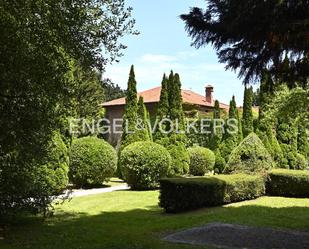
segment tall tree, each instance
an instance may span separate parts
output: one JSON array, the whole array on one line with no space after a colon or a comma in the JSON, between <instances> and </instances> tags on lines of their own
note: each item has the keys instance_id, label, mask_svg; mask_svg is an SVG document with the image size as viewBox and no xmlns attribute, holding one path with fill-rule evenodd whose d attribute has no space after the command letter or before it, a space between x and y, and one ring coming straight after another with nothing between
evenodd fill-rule
<instances>
[{"instance_id":1,"label":"tall tree","mask_svg":"<svg viewBox=\"0 0 309 249\"><path fill-rule=\"evenodd\" d=\"M213 113L212 132L209 145L210 149L214 150L218 149L222 140L223 134L222 127L221 112L220 105L218 100L215 100L214 108Z\"/></svg>"},{"instance_id":2,"label":"tall tree","mask_svg":"<svg viewBox=\"0 0 309 249\"><path fill-rule=\"evenodd\" d=\"M138 126L139 130L137 131L139 134L139 138L143 141L152 140L152 135L150 129L149 123L150 121L148 112L144 103L143 97L139 97L138 106Z\"/></svg>"},{"instance_id":3,"label":"tall tree","mask_svg":"<svg viewBox=\"0 0 309 249\"><path fill-rule=\"evenodd\" d=\"M308 85L309 68L308 31L309 7L309 1L304 1L278 0L270 1L250 0L243 2L236 0L225 1L207 0L207 8L205 11L200 8L192 8L189 14L180 15L185 22L187 31L193 40L193 45L198 48L210 44L216 49L220 62L226 63L226 69L239 70L239 77L243 77L245 83L254 82L261 79L264 70L268 69L273 78L283 79L281 82L289 81L293 83L298 82L302 85Z\"/></svg>"},{"instance_id":4,"label":"tall tree","mask_svg":"<svg viewBox=\"0 0 309 249\"><path fill-rule=\"evenodd\" d=\"M168 83L169 85L169 93L168 91L169 97L169 116L171 120L177 122L179 126L179 129L184 129L184 115L182 105L181 84L179 74L176 73L175 75L171 72Z\"/></svg>"},{"instance_id":5,"label":"tall tree","mask_svg":"<svg viewBox=\"0 0 309 249\"><path fill-rule=\"evenodd\" d=\"M253 91L252 87L246 88L248 87L245 87L244 94L243 111L242 122L242 126L243 136L244 138L252 132L253 132L253 121L252 104L253 98L252 93L253 95Z\"/></svg>"},{"instance_id":6,"label":"tall tree","mask_svg":"<svg viewBox=\"0 0 309 249\"><path fill-rule=\"evenodd\" d=\"M126 8L123 0L109 1L84 1L80 0L74 1L65 0L45 1L19 0L13 1L5 0L0 2L0 83L0 114L1 118L0 127L0 215L13 209L45 210L51 201L50 195L44 189L44 184L34 172L38 172L38 166L35 162L45 157L55 130L61 129L67 125L66 117L72 114L72 96L75 86L73 74L74 61L78 61L84 68L103 68L106 62L115 60L120 56L124 45L119 42L119 38L126 34L133 33L134 20L130 18L131 10ZM36 189L35 196L32 192Z\"/></svg>"},{"instance_id":7,"label":"tall tree","mask_svg":"<svg viewBox=\"0 0 309 249\"><path fill-rule=\"evenodd\" d=\"M236 105L235 96L233 96L231 101L230 102L229 114L227 122L231 122L230 124L234 125L232 126L226 126L225 133L223 137L224 141L220 147L221 155L224 157L225 161L228 161L230 153L239 143L242 139L242 133L241 129L239 113Z\"/></svg>"},{"instance_id":8,"label":"tall tree","mask_svg":"<svg viewBox=\"0 0 309 249\"><path fill-rule=\"evenodd\" d=\"M105 93L105 97L104 101L108 101L116 99L123 97L125 97L126 91L121 88L118 84L113 83L110 79L106 78L102 80L102 85Z\"/></svg>"},{"instance_id":9,"label":"tall tree","mask_svg":"<svg viewBox=\"0 0 309 249\"><path fill-rule=\"evenodd\" d=\"M136 140L136 128L138 116L138 105L136 83L134 70L134 66L132 65L130 70L128 82L128 86L125 101L126 99L125 111L123 117L123 131L121 141L121 148L123 148Z\"/></svg>"},{"instance_id":10,"label":"tall tree","mask_svg":"<svg viewBox=\"0 0 309 249\"><path fill-rule=\"evenodd\" d=\"M156 117L157 115L157 119L161 120L163 118L168 116L169 108L169 102L168 85L169 81L168 80L166 77L166 75L164 73L161 85L160 100L159 102Z\"/></svg>"}]
</instances>

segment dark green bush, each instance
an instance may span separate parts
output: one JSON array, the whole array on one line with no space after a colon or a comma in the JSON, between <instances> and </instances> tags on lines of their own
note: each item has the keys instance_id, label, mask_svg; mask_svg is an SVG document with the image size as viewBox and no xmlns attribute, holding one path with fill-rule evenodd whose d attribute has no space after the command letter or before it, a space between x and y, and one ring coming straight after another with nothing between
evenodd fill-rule
<instances>
[{"instance_id":1,"label":"dark green bush","mask_svg":"<svg viewBox=\"0 0 309 249\"><path fill-rule=\"evenodd\" d=\"M233 150L229 158L228 162L224 171L225 174L242 173L252 174L257 173L266 173L267 170L272 168L274 165L273 159L264 146L262 142L259 138L255 133L251 133Z\"/></svg>"},{"instance_id":2,"label":"dark green bush","mask_svg":"<svg viewBox=\"0 0 309 249\"><path fill-rule=\"evenodd\" d=\"M50 142L47 148L47 152L46 157L42 158L37 164L34 174L36 177L34 185L41 186L45 189L51 194L56 195L60 194L67 186L68 184L69 161L68 150L64 142L61 137L60 133L55 132L53 138Z\"/></svg>"},{"instance_id":3,"label":"dark green bush","mask_svg":"<svg viewBox=\"0 0 309 249\"><path fill-rule=\"evenodd\" d=\"M103 184L104 181L110 177L112 177L116 169L117 161L117 156L116 152L113 147L103 140L95 137L85 137L74 140L71 147L70 158L70 180L79 187L87 186L92 185L98 185Z\"/></svg>"},{"instance_id":4,"label":"dark green bush","mask_svg":"<svg viewBox=\"0 0 309 249\"><path fill-rule=\"evenodd\" d=\"M215 163L215 154L210 150L206 148L197 146L193 146L195 147L188 148L188 150L190 157L190 174L197 176L202 176L206 173L212 170L213 170Z\"/></svg>"},{"instance_id":5,"label":"dark green bush","mask_svg":"<svg viewBox=\"0 0 309 249\"><path fill-rule=\"evenodd\" d=\"M167 147L167 149L171 156L171 166L168 173L168 176L179 176L184 175L189 173L189 169L190 157L188 152L185 147L182 143L178 143L176 144L172 144Z\"/></svg>"},{"instance_id":6,"label":"dark green bush","mask_svg":"<svg viewBox=\"0 0 309 249\"><path fill-rule=\"evenodd\" d=\"M269 178L266 185L267 194L275 196L294 197L298 197L309 198L309 171L296 170L280 169L273 169L269 174Z\"/></svg>"},{"instance_id":7,"label":"dark green bush","mask_svg":"<svg viewBox=\"0 0 309 249\"><path fill-rule=\"evenodd\" d=\"M214 177L203 177L181 178L160 179L160 201L159 205L164 208L168 212L179 212L203 207L216 206L229 203L252 199L259 197L265 193L265 187L264 178L261 176L257 176L242 174L237 174L233 175L222 175Z\"/></svg>"},{"instance_id":8,"label":"dark green bush","mask_svg":"<svg viewBox=\"0 0 309 249\"><path fill-rule=\"evenodd\" d=\"M17 160L12 153L10 156L0 156L0 218L8 218L17 213L24 211L34 213L43 212L47 212L54 198L54 196L60 194L66 187L68 183L68 151L59 132L55 132L49 141L38 151L39 155L36 159L32 159L31 163L28 161Z\"/></svg>"},{"instance_id":9,"label":"dark green bush","mask_svg":"<svg viewBox=\"0 0 309 249\"><path fill-rule=\"evenodd\" d=\"M168 151L162 146L158 144L151 142L135 142L126 147L121 153L120 160L121 167L124 178L131 187L132 189L139 190L154 189L159 186L159 179L167 176L171 163L171 157Z\"/></svg>"}]
</instances>

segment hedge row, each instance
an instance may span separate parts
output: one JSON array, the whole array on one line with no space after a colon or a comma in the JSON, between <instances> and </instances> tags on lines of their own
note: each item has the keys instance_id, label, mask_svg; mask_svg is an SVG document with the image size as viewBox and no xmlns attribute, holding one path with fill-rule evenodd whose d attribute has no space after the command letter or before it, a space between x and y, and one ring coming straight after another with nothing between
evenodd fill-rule
<instances>
[{"instance_id":1,"label":"hedge row","mask_svg":"<svg viewBox=\"0 0 309 249\"><path fill-rule=\"evenodd\" d=\"M265 194L265 182L263 176L257 176L241 174L236 174L234 175L223 175L212 177L175 178L165 179L160 180L160 195L159 199L160 201L159 205L165 209L169 213L179 212L203 207L216 206L229 203L252 199L256 198Z\"/></svg>"},{"instance_id":2,"label":"hedge row","mask_svg":"<svg viewBox=\"0 0 309 249\"><path fill-rule=\"evenodd\" d=\"M268 195L277 196L292 197L309 198L309 171L294 170L282 169L274 169L269 174L269 179L266 185L267 193Z\"/></svg>"}]
</instances>

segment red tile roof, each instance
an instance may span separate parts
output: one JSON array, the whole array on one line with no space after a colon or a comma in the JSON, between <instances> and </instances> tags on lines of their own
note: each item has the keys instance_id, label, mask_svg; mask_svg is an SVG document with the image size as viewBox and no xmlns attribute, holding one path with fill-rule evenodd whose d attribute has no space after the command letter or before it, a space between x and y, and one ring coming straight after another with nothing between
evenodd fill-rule
<instances>
[{"instance_id":1,"label":"red tile roof","mask_svg":"<svg viewBox=\"0 0 309 249\"><path fill-rule=\"evenodd\" d=\"M196 105L209 107L213 107L215 102L211 103L206 101L206 97L202 95L196 93L190 90L181 90L182 98L184 103L186 103ZM138 96L142 96L144 100L144 103L155 103L159 102L160 98L161 87L157 87L152 89L151 89L138 93ZM125 97L117 99L101 104L101 106L105 107L121 105L125 105ZM220 108L224 109L228 109L229 107L228 105L221 103L220 104Z\"/></svg>"}]
</instances>

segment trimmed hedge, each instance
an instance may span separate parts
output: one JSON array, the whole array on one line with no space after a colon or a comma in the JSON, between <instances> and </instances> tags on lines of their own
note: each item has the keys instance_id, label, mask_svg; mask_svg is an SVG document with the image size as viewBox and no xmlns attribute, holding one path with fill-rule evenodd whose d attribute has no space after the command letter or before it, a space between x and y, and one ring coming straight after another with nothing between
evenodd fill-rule
<instances>
[{"instance_id":1,"label":"trimmed hedge","mask_svg":"<svg viewBox=\"0 0 309 249\"><path fill-rule=\"evenodd\" d=\"M171 163L171 157L168 151L162 146L158 144L151 142L135 142L125 147L121 154L120 159L120 163L122 171L124 178L130 187L135 190L143 190L154 189L159 187L159 179L167 176Z\"/></svg>"},{"instance_id":2,"label":"trimmed hedge","mask_svg":"<svg viewBox=\"0 0 309 249\"><path fill-rule=\"evenodd\" d=\"M294 170L282 169L273 169L269 174L269 178L266 185L267 193L269 195L277 196L292 197L309 198L309 171Z\"/></svg>"},{"instance_id":3,"label":"trimmed hedge","mask_svg":"<svg viewBox=\"0 0 309 249\"><path fill-rule=\"evenodd\" d=\"M102 139L95 137L84 137L73 140L70 153L70 180L79 187L89 186L94 185L100 185L109 178L112 177L116 169L117 161L117 155L115 149L109 144Z\"/></svg>"},{"instance_id":4,"label":"trimmed hedge","mask_svg":"<svg viewBox=\"0 0 309 249\"><path fill-rule=\"evenodd\" d=\"M165 209L169 213L179 212L203 207L216 206L229 203L252 199L256 198L265 194L265 182L263 176L258 176L242 174L237 174L233 175L222 175L214 177L203 177L181 178L160 179L160 190L159 205Z\"/></svg>"}]
</instances>

